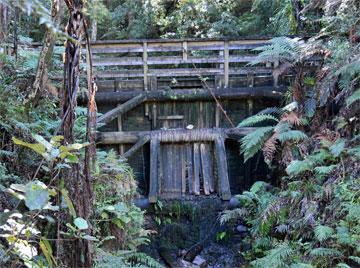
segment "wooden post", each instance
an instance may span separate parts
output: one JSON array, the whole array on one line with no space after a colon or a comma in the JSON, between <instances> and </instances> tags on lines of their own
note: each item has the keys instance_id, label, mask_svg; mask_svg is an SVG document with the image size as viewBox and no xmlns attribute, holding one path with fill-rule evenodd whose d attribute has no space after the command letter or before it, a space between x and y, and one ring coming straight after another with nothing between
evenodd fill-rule
<instances>
[{"instance_id":1,"label":"wooden post","mask_svg":"<svg viewBox=\"0 0 360 268\"><path fill-rule=\"evenodd\" d=\"M226 41L224 43L224 88L227 88L229 85L229 43L230 42Z\"/></svg>"},{"instance_id":2,"label":"wooden post","mask_svg":"<svg viewBox=\"0 0 360 268\"><path fill-rule=\"evenodd\" d=\"M183 56L183 60L185 63L188 59L188 54L187 41L183 41L185 42L182 42L183 51L182 56Z\"/></svg>"},{"instance_id":3,"label":"wooden post","mask_svg":"<svg viewBox=\"0 0 360 268\"><path fill-rule=\"evenodd\" d=\"M118 131L122 131L123 130L122 125L122 115L120 114L117 118L117 123ZM121 144L119 146L119 154L122 155L124 154L124 146L125 145Z\"/></svg>"},{"instance_id":4,"label":"wooden post","mask_svg":"<svg viewBox=\"0 0 360 268\"><path fill-rule=\"evenodd\" d=\"M150 181L149 198L149 202L152 203L156 203L158 194L159 193L158 168L158 159L159 155L160 141L156 138L151 138L150 145Z\"/></svg>"},{"instance_id":5,"label":"wooden post","mask_svg":"<svg viewBox=\"0 0 360 268\"><path fill-rule=\"evenodd\" d=\"M143 42L143 76L144 90L147 91L148 91L148 62L147 64L148 59L147 46L147 42ZM147 103L145 105L145 116L148 116L149 114L149 107Z\"/></svg>"},{"instance_id":6,"label":"wooden post","mask_svg":"<svg viewBox=\"0 0 360 268\"><path fill-rule=\"evenodd\" d=\"M249 116L253 115L253 99L249 99L251 98L247 99L248 110L247 113L248 111L248 116Z\"/></svg>"},{"instance_id":7,"label":"wooden post","mask_svg":"<svg viewBox=\"0 0 360 268\"><path fill-rule=\"evenodd\" d=\"M193 179L194 175L193 166L193 146L192 144L188 144L186 147L187 151L187 155L186 157L187 161L187 165L188 183L188 190L189 194L193 194L194 192L194 186Z\"/></svg>"},{"instance_id":8,"label":"wooden post","mask_svg":"<svg viewBox=\"0 0 360 268\"><path fill-rule=\"evenodd\" d=\"M225 147L224 140L223 138L217 138L215 141L215 146L216 158L218 174L218 191L220 195L223 200L230 200L231 196L229 180L228 175L228 171L226 153Z\"/></svg>"},{"instance_id":9,"label":"wooden post","mask_svg":"<svg viewBox=\"0 0 360 268\"><path fill-rule=\"evenodd\" d=\"M210 164L210 153L208 149L207 151L207 146L203 143L200 144L201 163L202 171L203 183L203 187L205 195L209 195L210 193L210 178L211 174L209 174L211 162Z\"/></svg>"},{"instance_id":10,"label":"wooden post","mask_svg":"<svg viewBox=\"0 0 360 268\"><path fill-rule=\"evenodd\" d=\"M193 158L194 156L193 162L194 164L193 169L194 173L193 180L194 178L193 188L194 186L193 191L195 195L200 195L200 176L199 178L200 172L200 158L199 145L198 143L194 143L193 152Z\"/></svg>"},{"instance_id":11,"label":"wooden post","mask_svg":"<svg viewBox=\"0 0 360 268\"><path fill-rule=\"evenodd\" d=\"M278 87L278 85L279 75L275 76L274 77L274 86L277 87ZM275 61L274 64L274 69L278 68L279 64L279 61Z\"/></svg>"}]
</instances>

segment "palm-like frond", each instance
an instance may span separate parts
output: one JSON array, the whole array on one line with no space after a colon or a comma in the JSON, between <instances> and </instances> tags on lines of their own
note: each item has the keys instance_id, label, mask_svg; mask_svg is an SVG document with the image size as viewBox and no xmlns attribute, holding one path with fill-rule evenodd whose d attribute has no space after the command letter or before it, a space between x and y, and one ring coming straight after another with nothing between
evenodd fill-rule
<instances>
[{"instance_id":1,"label":"palm-like frond","mask_svg":"<svg viewBox=\"0 0 360 268\"><path fill-rule=\"evenodd\" d=\"M279 141L283 143L287 141L293 141L298 142L307 138L308 138L306 134L304 132L297 130L291 130L281 133L279 133L278 136Z\"/></svg>"},{"instance_id":2,"label":"palm-like frond","mask_svg":"<svg viewBox=\"0 0 360 268\"><path fill-rule=\"evenodd\" d=\"M349 106L353 104L355 102L360 100L360 89L357 89L355 92L346 99L346 105Z\"/></svg>"},{"instance_id":3,"label":"palm-like frond","mask_svg":"<svg viewBox=\"0 0 360 268\"><path fill-rule=\"evenodd\" d=\"M263 146L265 142L269 137L273 131L275 127L260 127L245 136L241 139L241 151L244 155L244 160L246 161L257 153Z\"/></svg>"},{"instance_id":4,"label":"palm-like frond","mask_svg":"<svg viewBox=\"0 0 360 268\"><path fill-rule=\"evenodd\" d=\"M268 114L258 114L247 118L238 124L238 127L251 127L257 125L257 124L266 122L270 121L274 122L278 122L278 120L275 116Z\"/></svg>"},{"instance_id":5,"label":"palm-like frond","mask_svg":"<svg viewBox=\"0 0 360 268\"><path fill-rule=\"evenodd\" d=\"M317 225L314 230L315 235L316 239L320 242L323 242L330 238L334 233L334 229L328 226L324 225Z\"/></svg>"},{"instance_id":6,"label":"palm-like frond","mask_svg":"<svg viewBox=\"0 0 360 268\"><path fill-rule=\"evenodd\" d=\"M266 62L287 62L292 64L296 62L299 58L300 54L300 44L297 39L293 39L286 37L278 37L271 40L269 45L262 46L254 49L256 51L261 51L258 55L255 60L254 60L249 64L254 65Z\"/></svg>"}]
</instances>

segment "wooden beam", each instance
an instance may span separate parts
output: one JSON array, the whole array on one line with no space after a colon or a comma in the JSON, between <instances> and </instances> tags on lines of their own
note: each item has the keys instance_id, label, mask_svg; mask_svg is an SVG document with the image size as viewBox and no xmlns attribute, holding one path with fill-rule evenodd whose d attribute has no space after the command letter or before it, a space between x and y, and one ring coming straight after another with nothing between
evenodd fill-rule
<instances>
[{"instance_id":1,"label":"wooden beam","mask_svg":"<svg viewBox=\"0 0 360 268\"><path fill-rule=\"evenodd\" d=\"M190 101L209 100L213 100L213 97L209 90L210 89L188 89L184 90L180 89L172 90L162 90L143 92L145 91L134 91L112 92L98 92L96 95L96 101L100 103L102 102L111 103L125 102L141 94L144 94L146 102L157 101ZM251 88L247 87L239 88L228 88L227 90L210 88L211 90L217 98L228 99L240 99L252 97L253 98L281 98L287 87L277 87L269 86L267 87L257 87ZM86 101L87 96L83 95L79 97L80 101Z\"/></svg>"},{"instance_id":2,"label":"wooden beam","mask_svg":"<svg viewBox=\"0 0 360 268\"><path fill-rule=\"evenodd\" d=\"M105 124L111 121L120 115L121 115L132 109L146 100L146 96L143 94L139 94L131 99L111 110L107 112L98 118L97 123L99 124L103 123Z\"/></svg>"},{"instance_id":3,"label":"wooden beam","mask_svg":"<svg viewBox=\"0 0 360 268\"><path fill-rule=\"evenodd\" d=\"M224 86L226 89L229 85L229 64L231 56L230 58L229 54L229 45L228 41L224 41ZM250 58L249 61L252 61ZM236 61L239 62L241 61Z\"/></svg>"},{"instance_id":4,"label":"wooden beam","mask_svg":"<svg viewBox=\"0 0 360 268\"><path fill-rule=\"evenodd\" d=\"M150 136L149 135L145 135L141 137L140 137L136 143L127 151L121 157L128 158L132 155L143 146L150 140Z\"/></svg>"},{"instance_id":5,"label":"wooden beam","mask_svg":"<svg viewBox=\"0 0 360 268\"><path fill-rule=\"evenodd\" d=\"M215 155L217 164L218 178L219 185L218 190L218 192L223 200L230 200L231 196L230 186L229 182L228 173L227 161L225 148L224 139L220 137L215 140Z\"/></svg>"},{"instance_id":6,"label":"wooden beam","mask_svg":"<svg viewBox=\"0 0 360 268\"><path fill-rule=\"evenodd\" d=\"M214 141L219 135L223 135L226 138L237 140L254 130L254 128L243 128L208 128L188 130L186 129L176 129L162 130L146 131L112 132L97 132L97 144L133 144L137 142L140 138L146 135L153 137L157 137L160 141L165 143L178 142L197 142Z\"/></svg>"},{"instance_id":7,"label":"wooden beam","mask_svg":"<svg viewBox=\"0 0 360 268\"><path fill-rule=\"evenodd\" d=\"M152 203L156 203L159 192L158 169L158 160L159 154L160 142L157 138L152 138L150 142L150 181L149 198L149 202Z\"/></svg>"}]
</instances>

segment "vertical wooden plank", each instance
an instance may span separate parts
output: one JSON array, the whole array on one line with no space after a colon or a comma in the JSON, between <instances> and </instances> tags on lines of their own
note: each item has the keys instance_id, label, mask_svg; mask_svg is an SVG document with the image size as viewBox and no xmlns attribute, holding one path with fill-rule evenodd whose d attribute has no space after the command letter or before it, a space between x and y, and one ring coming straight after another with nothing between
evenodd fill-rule
<instances>
[{"instance_id":1,"label":"vertical wooden plank","mask_svg":"<svg viewBox=\"0 0 360 268\"><path fill-rule=\"evenodd\" d=\"M147 63L148 59L147 46L147 42L143 42L143 78L144 90L147 91L148 89L148 65ZM145 116L148 116L149 114L149 107L147 103L145 103Z\"/></svg>"},{"instance_id":2,"label":"vertical wooden plank","mask_svg":"<svg viewBox=\"0 0 360 268\"><path fill-rule=\"evenodd\" d=\"M224 87L227 88L229 84L229 43L228 41L224 41Z\"/></svg>"},{"instance_id":3,"label":"vertical wooden plank","mask_svg":"<svg viewBox=\"0 0 360 268\"><path fill-rule=\"evenodd\" d=\"M247 99L248 115L246 116L252 116L253 114L253 99Z\"/></svg>"},{"instance_id":4,"label":"vertical wooden plank","mask_svg":"<svg viewBox=\"0 0 360 268\"><path fill-rule=\"evenodd\" d=\"M254 79L255 74L253 72L249 72L247 75L247 86L250 87L254 87L254 83L255 77Z\"/></svg>"},{"instance_id":5,"label":"vertical wooden plank","mask_svg":"<svg viewBox=\"0 0 360 268\"><path fill-rule=\"evenodd\" d=\"M194 157L193 161L194 167L193 165L194 173L194 177L193 175L194 180L193 187L194 185L193 192L196 194L194 195L199 195L200 193L200 180L199 176L200 172L200 160L199 149L199 145L198 143L194 143L193 150L193 157Z\"/></svg>"},{"instance_id":6,"label":"vertical wooden plank","mask_svg":"<svg viewBox=\"0 0 360 268\"><path fill-rule=\"evenodd\" d=\"M207 144L208 156L209 158L208 162L209 160L209 185L210 193L216 192L215 191L215 176L213 167L214 163L214 159L213 144Z\"/></svg>"},{"instance_id":7,"label":"vertical wooden plank","mask_svg":"<svg viewBox=\"0 0 360 268\"><path fill-rule=\"evenodd\" d=\"M198 128L204 128L204 116L205 118L204 111L204 104L201 100L199 103L198 123Z\"/></svg>"},{"instance_id":8,"label":"vertical wooden plank","mask_svg":"<svg viewBox=\"0 0 360 268\"><path fill-rule=\"evenodd\" d=\"M189 194L193 194L194 192L194 185L193 180L194 176L193 163L193 146L192 144L188 144L186 147L187 153L186 151L187 167L188 183L187 181L188 186L188 190Z\"/></svg>"},{"instance_id":9,"label":"vertical wooden plank","mask_svg":"<svg viewBox=\"0 0 360 268\"><path fill-rule=\"evenodd\" d=\"M188 50L187 41L183 41L185 42L182 42L183 52L183 61L187 61L188 57Z\"/></svg>"},{"instance_id":10,"label":"vertical wooden plank","mask_svg":"<svg viewBox=\"0 0 360 268\"><path fill-rule=\"evenodd\" d=\"M186 192L186 184L187 186L186 177L186 145L180 145L181 163L181 173L182 191L182 195L184 196Z\"/></svg>"},{"instance_id":11,"label":"vertical wooden plank","mask_svg":"<svg viewBox=\"0 0 360 268\"><path fill-rule=\"evenodd\" d=\"M117 118L117 123L118 131L122 131L123 130L122 123L122 115L119 115ZM124 154L124 144L120 144L119 147L119 154L122 155Z\"/></svg>"},{"instance_id":12,"label":"vertical wooden plank","mask_svg":"<svg viewBox=\"0 0 360 268\"><path fill-rule=\"evenodd\" d=\"M149 202L152 203L156 203L159 192L158 191L158 159L160 143L158 139L156 138L152 138L150 142L150 181L149 198Z\"/></svg>"},{"instance_id":13,"label":"vertical wooden plank","mask_svg":"<svg viewBox=\"0 0 360 268\"><path fill-rule=\"evenodd\" d=\"M210 193L210 183L209 164L210 166L209 157L209 152L207 149L205 144L201 142L200 147L201 163L202 171L203 183L203 187L205 195L209 195Z\"/></svg>"},{"instance_id":14,"label":"vertical wooden plank","mask_svg":"<svg viewBox=\"0 0 360 268\"><path fill-rule=\"evenodd\" d=\"M218 172L219 190L220 195L223 200L230 200L231 196L229 180L228 175L227 161L225 148L224 139L219 137L215 141L215 148L217 167Z\"/></svg>"},{"instance_id":15,"label":"vertical wooden plank","mask_svg":"<svg viewBox=\"0 0 360 268\"><path fill-rule=\"evenodd\" d=\"M274 76L274 86L277 87L278 87L278 81L280 76L276 75L276 77L274 74L273 78ZM278 68L279 64L279 61L275 61L274 64L273 68L275 69Z\"/></svg>"},{"instance_id":16,"label":"vertical wooden plank","mask_svg":"<svg viewBox=\"0 0 360 268\"><path fill-rule=\"evenodd\" d=\"M156 103L153 103L152 106L152 118L151 116L152 128L153 130L156 129L157 123L157 107Z\"/></svg>"},{"instance_id":17,"label":"vertical wooden plank","mask_svg":"<svg viewBox=\"0 0 360 268\"><path fill-rule=\"evenodd\" d=\"M214 104L216 105L215 112L215 127L218 128L220 127L220 109L217 103Z\"/></svg>"}]
</instances>

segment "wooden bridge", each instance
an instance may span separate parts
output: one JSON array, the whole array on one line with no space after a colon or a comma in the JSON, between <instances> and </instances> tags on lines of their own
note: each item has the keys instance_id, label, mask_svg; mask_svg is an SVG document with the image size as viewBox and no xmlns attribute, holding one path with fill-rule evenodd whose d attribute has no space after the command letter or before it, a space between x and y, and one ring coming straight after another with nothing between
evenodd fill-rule
<instances>
[{"instance_id":1,"label":"wooden bridge","mask_svg":"<svg viewBox=\"0 0 360 268\"><path fill-rule=\"evenodd\" d=\"M184 196L217 194L226 201L230 198L232 189L245 188L252 183L252 178L262 173L254 167L254 160L244 165L237 151L237 140L249 130L233 128L244 118L263 108L276 105L289 82L289 77L274 78L272 74L274 66L269 63L255 66L247 65L257 56L253 49L267 44L269 39L209 40L184 39L182 40L142 40L120 41L98 41L92 44L93 61L98 88L96 99L99 109L103 114L97 121L103 125L98 136L99 146L115 149L128 158L138 177L140 186L151 202L156 202L157 198L179 198Z\"/></svg>"}]
</instances>

